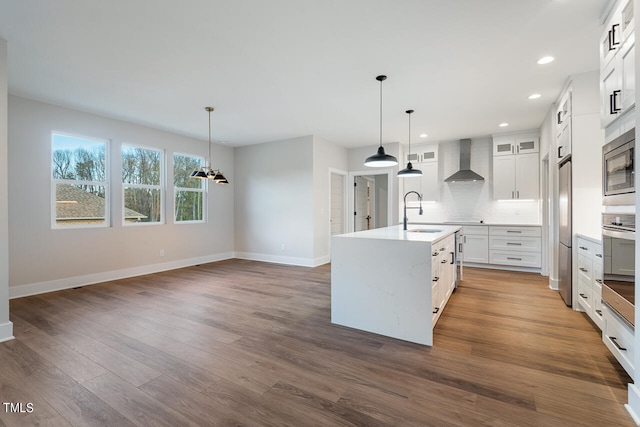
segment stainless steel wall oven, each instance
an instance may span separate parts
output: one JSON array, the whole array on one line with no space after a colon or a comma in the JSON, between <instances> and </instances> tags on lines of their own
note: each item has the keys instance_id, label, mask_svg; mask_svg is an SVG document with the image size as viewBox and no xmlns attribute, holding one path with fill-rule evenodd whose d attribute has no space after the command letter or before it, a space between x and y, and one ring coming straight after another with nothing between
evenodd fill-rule
<instances>
[{"instance_id":1,"label":"stainless steel wall oven","mask_svg":"<svg viewBox=\"0 0 640 427\"><path fill-rule=\"evenodd\" d=\"M604 213L602 217L602 233L604 250L602 292L602 301L624 318L633 326L635 321L635 213L622 214Z\"/></svg>"},{"instance_id":2,"label":"stainless steel wall oven","mask_svg":"<svg viewBox=\"0 0 640 427\"><path fill-rule=\"evenodd\" d=\"M603 205L635 205L635 165L634 161L635 149L635 127L607 144L603 146Z\"/></svg>"}]
</instances>

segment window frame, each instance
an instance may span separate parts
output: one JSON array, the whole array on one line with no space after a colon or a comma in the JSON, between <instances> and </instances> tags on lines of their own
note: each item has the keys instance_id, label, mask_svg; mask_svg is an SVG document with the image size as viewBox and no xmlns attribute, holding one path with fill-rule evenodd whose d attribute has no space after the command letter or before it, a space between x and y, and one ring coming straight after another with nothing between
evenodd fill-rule
<instances>
[{"instance_id":1,"label":"window frame","mask_svg":"<svg viewBox=\"0 0 640 427\"><path fill-rule=\"evenodd\" d=\"M164 225L166 222L165 205L166 193L165 187L166 177L166 171L165 162L166 154L164 149L153 147L146 145L127 142L122 142L120 149L121 171L120 181L122 186L121 203L122 212L121 217L122 227L151 226ZM125 147L137 149L153 151L159 153L159 166L160 170L159 177L159 184L136 184L126 183L123 176L124 166L124 161L123 150ZM126 209L125 202L125 198L127 188L133 188L151 190L159 190L160 200L159 213L160 217L158 221L150 222L127 222L125 216Z\"/></svg>"},{"instance_id":2,"label":"window frame","mask_svg":"<svg viewBox=\"0 0 640 427\"><path fill-rule=\"evenodd\" d=\"M175 173L175 157L178 156L186 157L196 159L200 162L198 168L204 165L205 157L197 155L181 152L173 152L172 158L172 167L174 175L173 190L173 218L174 224L198 224L207 222L207 184L208 180L191 178L201 182L201 188L178 187L176 186ZM176 202L179 192L198 192L202 193L202 220L177 220Z\"/></svg>"},{"instance_id":3,"label":"window frame","mask_svg":"<svg viewBox=\"0 0 640 427\"><path fill-rule=\"evenodd\" d=\"M101 228L108 228L112 227L111 216L111 195L110 174L111 168L110 164L111 144L111 139L98 137L72 132L56 130L50 130L50 168L51 190L51 229L55 230L74 229ZM104 181L89 181L74 179L64 179L54 178L54 141L56 136L65 137L94 142L104 143ZM75 224L63 225L58 224L57 211L57 184L80 185L92 185L104 187L104 223Z\"/></svg>"}]
</instances>

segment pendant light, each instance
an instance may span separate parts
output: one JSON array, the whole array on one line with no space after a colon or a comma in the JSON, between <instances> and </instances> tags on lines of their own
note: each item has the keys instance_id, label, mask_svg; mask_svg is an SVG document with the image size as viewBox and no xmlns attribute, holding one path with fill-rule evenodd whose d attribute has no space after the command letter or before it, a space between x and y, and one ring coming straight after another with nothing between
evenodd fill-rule
<instances>
[{"instance_id":1,"label":"pendant light","mask_svg":"<svg viewBox=\"0 0 640 427\"><path fill-rule=\"evenodd\" d=\"M216 170L212 169L211 138L211 114L214 110L214 107L205 107L205 109L209 115L209 140L208 138L209 146L209 152L208 165L203 166L199 169L193 171L190 176L194 178L205 179L210 179L214 182L220 184L228 184L229 182L224 176L220 170Z\"/></svg>"},{"instance_id":2,"label":"pendant light","mask_svg":"<svg viewBox=\"0 0 640 427\"><path fill-rule=\"evenodd\" d=\"M417 177L422 176L422 170L414 169L412 164L408 159L407 168L400 170L397 174L397 176L402 178ZM409 157L410 159L411 149L411 115L415 110L407 110L406 112L409 118L409 136L408 134L409 150L408 149Z\"/></svg>"},{"instance_id":3,"label":"pendant light","mask_svg":"<svg viewBox=\"0 0 640 427\"><path fill-rule=\"evenodd\" d=\"M371 167L388 167L397 165L398 163L397 159L393 156L386 154L382 145L382 82L387 79L387 76L380 75L375 78L380 82L380 144L376 154L370 156L365 160L364 165Z\"/></svg>"}]
</instances>

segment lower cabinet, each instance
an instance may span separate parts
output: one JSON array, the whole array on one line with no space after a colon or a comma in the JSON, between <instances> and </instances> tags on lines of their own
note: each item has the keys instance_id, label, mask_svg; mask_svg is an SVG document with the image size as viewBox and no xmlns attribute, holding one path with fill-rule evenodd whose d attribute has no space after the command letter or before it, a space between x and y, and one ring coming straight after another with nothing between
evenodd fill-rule
<instances>
[{"instance_id":1,"label":"lower cabinet","mask_svg":"<svg viewBox=\"0 0 640 427\"><path fill-rule=\"evenodd\" d=\"M488 250L489 234L488 230L489 226L463 226L463 261L473 263L489 263Z\"/></svg>"},{"instance_id":2,"label":"lower cabinet","mask_svg":"<svg viewBox=\"0 0 640 427\"><path fill-rule=\"evenodd\" d=\"M432 324L434 327L443 310L455 287L456 272L455 257L455 237L452 235L432 244Z\"/></svg>"},{"instance_id":3,"label":"lower cabinet","mask_svg":"<svg viewBox=\"0 0 640 427\"><path fill-rule=\"evenodd\" d=\"M634 330L623 320L615 313L606 306L602 306L603 318L603 332L602 336L603 342L630 376L634 379Z\"/></svg>"},{"instance_id":4,"label":"lower cabinet","mask_svg":"<svg viewBox=\"0 0 640 427\"><path fill-rule=\"evenodd\" d=\"M577 270L576 274L577 280L577 300L579 305L584 311L601 330L604 328L604 323L602 305L602 270L603 254L602 245L600 242L580 236L578 236L577 243Z\"/></svg>"},{"instance_id":5,"label":"lower cabinet","mask_svg":"<svg viewBox=\"0 0 640 427\"><path fill-rule=\"evenodd\" d=\"M517 226L513 227L501 226L489 226L489 263L513 266L518 267L541 268L541 228L537 226Z\"/></svg>"}]
</instances>

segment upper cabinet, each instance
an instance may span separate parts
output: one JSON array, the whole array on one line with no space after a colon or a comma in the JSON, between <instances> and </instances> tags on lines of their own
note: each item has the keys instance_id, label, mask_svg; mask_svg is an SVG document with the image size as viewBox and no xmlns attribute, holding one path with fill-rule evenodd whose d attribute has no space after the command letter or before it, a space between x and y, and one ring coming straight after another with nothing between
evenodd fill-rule
<instances>
[{"instance_id":1,"label":"upper cabinet","mask_svg":"<svg viewBox=\"0 0 640 427\"><path fill-rule=\"evenodd\" d=\"M600 84L601 100L601 124L604 129L635 105L635 43L633 11L634 5L634 0L624 0L619 2L610 15L603 29L600 46L600 61L601 80Z\"/></svg>"},{"instance_id":2,"label":"upper cabinet","mask_svg":"<svg viewBox=\"0 0 640 427\"><path fill-rule=\"evenodd\" d=\"M559 100L555 118L556 122L556 129L557 161L560 162L569 157L572 151L572 93L571 88L567 88L563 93Z\"/></svg>"},{"instance_id":3,"label":"upper cabinet","mask_svg":"<svg viewBox=\"0 0 640 427\"><path fill-rule=\"evenodd\" d=\"M527 200L539 198L539 135L533 132L493 136L493 197L496 200Z\"/></svg>"},{"instance_id":4,"label":"upper cabinet","mask_svg":"<svg viewBox=\"0 0 640 427\"><path fill-rule=\"evenodd\" d=\"M418 145L412 148L412 153L405 153L403 157L405 161L403 167L410 160L414 168L422 171L422 176L406 178L401 178L402 192L402 196L409 191L415 191L422 195L422 201L438 201L440 194L440 183L438 175L438 144L431 144L429 145Z\"/></svg>"}]
</instances>

